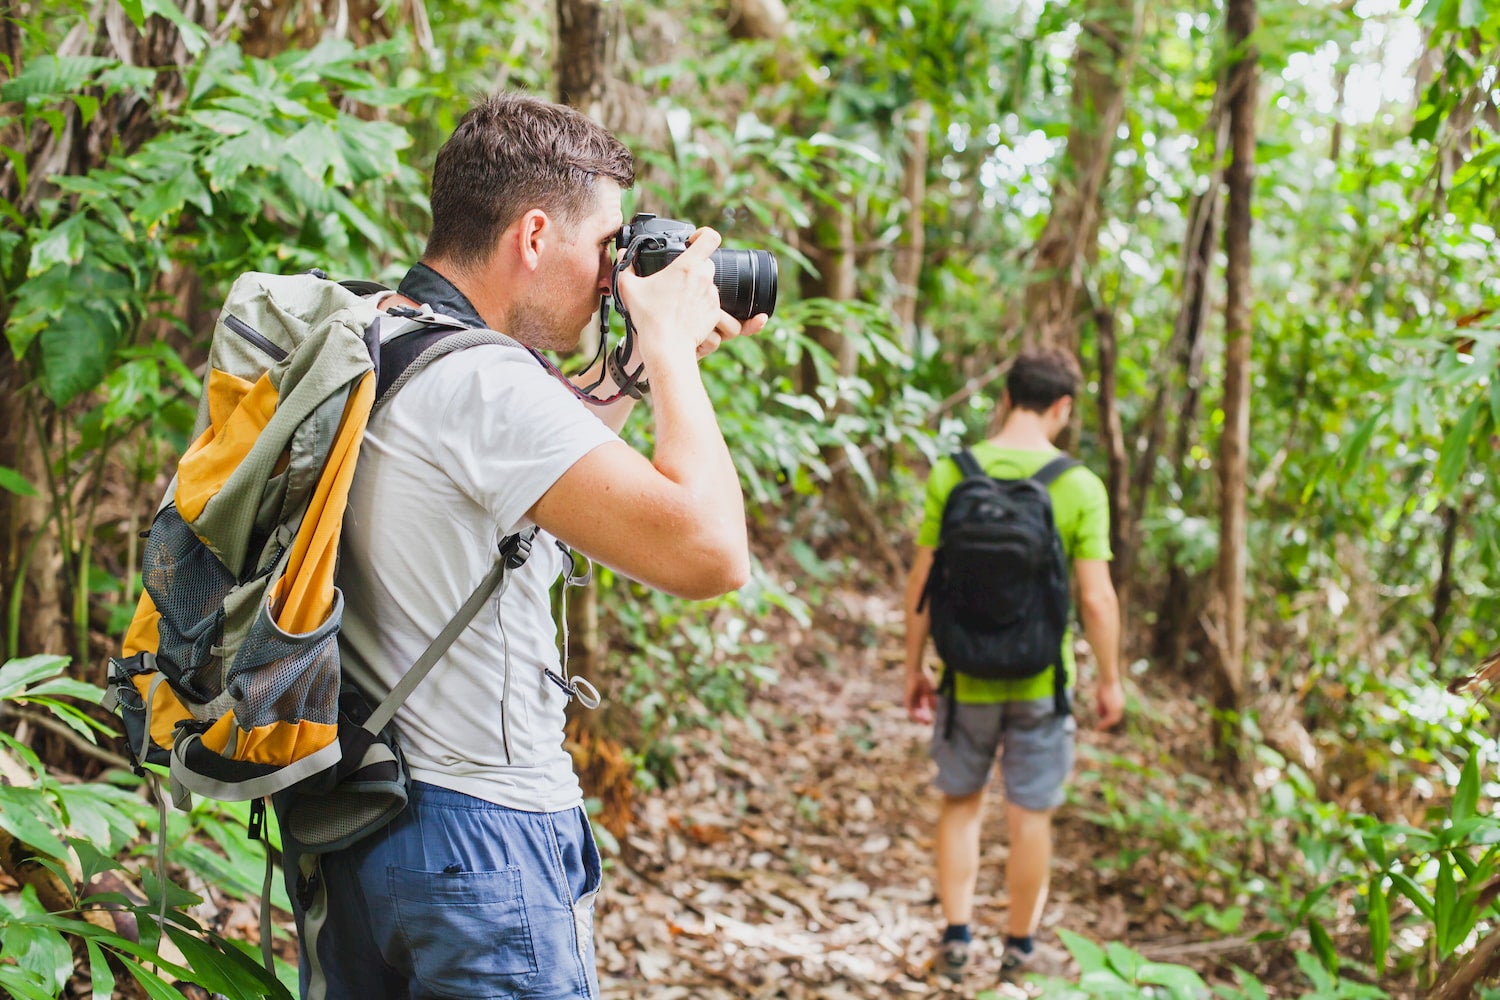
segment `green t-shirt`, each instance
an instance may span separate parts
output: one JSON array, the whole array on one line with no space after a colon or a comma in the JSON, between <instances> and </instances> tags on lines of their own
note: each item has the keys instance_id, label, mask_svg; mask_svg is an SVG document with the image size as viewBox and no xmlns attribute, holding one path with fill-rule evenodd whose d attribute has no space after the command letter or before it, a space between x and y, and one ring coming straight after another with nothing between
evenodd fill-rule
<instances>
[{"instance_id":1,"label":"green t-shirt","mask_svg":"<svg viewBox=\"0 0 1500 1000\"><path fill-rule=\"evenodd\" d=\"M1049 487L1055 521L1068 560L1110 560L1108 496L1103 482L1090 470L1080 465L1060 475ZM981 680L961 674L956 675L955 699L963 703L994 703L1047 698L1054 692L1051 668L1034 677L1020 680ZM985 441L969 448L987 475L1008 480L1032 475L1059 453L1055 449L1046 451L1000 447ZM951 491L963 477L954 461L946 457L934 466L927 484L923 518L917 536L917 544L933 548L938 546L943 507ZM1061 653L1070 686L1076 674L1070 629L1064 638Z\"/></svg>"}]
</instances>

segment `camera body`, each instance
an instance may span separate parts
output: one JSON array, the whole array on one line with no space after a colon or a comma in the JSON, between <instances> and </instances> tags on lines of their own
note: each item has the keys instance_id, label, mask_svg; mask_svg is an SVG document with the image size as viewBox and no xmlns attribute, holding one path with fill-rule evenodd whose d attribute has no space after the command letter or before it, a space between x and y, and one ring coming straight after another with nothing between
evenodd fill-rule
<instances>
[{"instance_id":1,"label":"camera body","mask_svg":"<svg viewBox=\"0 0 1500 1000\"><path fill-rule=\"evenodd\" d=\"M715 268L714 283L719 292L721 305L725 312L742 321L763 313L769 316L773 312L777 296L778 270L776 259L766 250L731 250L720 248L710 256ZM637 274L647 276L662 270L687 249L688 239L698 227L682 221L657 217L650 213L638 213L622 227L617 237L617 246L626 251L626 259ZM624 311L616 293L615 308Z\"/></svg>"}]
</instances>

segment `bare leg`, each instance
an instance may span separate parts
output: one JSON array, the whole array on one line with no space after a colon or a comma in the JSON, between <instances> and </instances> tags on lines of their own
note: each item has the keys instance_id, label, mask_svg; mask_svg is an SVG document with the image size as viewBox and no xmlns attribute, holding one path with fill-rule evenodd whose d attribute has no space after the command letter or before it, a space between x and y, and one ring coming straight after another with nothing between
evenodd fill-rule
<instances>
[{"instance_id":1,"label":"bare leg","mask_svg":"<svg viewBox=\"0 0 1500 1000\"><path fill-rule=\"evenodd\" d=\"M971 920L980 856L980 834L983 800L983 789L970 795L958 797L944 796L937 827L936 850L939 900L947 924L968 924Z\"/></svg>"},{"instance_id":2,"label":"bare leg","mask_svg":"<svg viewBox=\"0 0 1500 1000\"><path fill-rule=\"evenodd\" d=\"M1049 887L1052 846L1052 810L1038 812L1007 803L1007 819L1009 835L1009 854L1007 864L1007 887L1009 895L1008 934L1014 937L1031 937L1039 926Z\"/></svg>"}]
</instances>

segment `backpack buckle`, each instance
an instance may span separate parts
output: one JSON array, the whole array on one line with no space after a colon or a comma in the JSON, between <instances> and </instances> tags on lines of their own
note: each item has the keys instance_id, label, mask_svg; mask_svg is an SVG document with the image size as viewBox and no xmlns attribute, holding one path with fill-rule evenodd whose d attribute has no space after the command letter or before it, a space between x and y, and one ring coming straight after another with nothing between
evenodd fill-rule
<instances>
[{"instance_id":1,"label":"backpack buckle","mask_svg":"<svg viewBox=\"0 0 1500 1000\"><path fill-rule=\"evenodd\" d=\"M525 563L531 552L533 532L526 532L510 536L502 541L500 548L500 554L506 567L511 570L518 569Z\"/></svg>"}]
</instances>

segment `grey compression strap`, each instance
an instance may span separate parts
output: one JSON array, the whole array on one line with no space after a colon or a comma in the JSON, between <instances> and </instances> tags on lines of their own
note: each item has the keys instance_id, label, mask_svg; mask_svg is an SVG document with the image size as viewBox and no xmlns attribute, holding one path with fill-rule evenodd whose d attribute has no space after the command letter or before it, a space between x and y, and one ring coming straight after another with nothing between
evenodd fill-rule
<instances>
[{"instance_id":1,"label":"grey compression strap","mask_svg":"<svg viewBox=\"0 0 1500 1000\"><path fill-rule=\"evenodd\" d=\"M388 723L413 690L418 686L493 594L501 588L508 570L519 567L529 552L532 532L512 537L519 543L515 549L503 544L500 554L490 571L455 615L371 714L362 727L372 734L378 734Z\"/></svg>"}]
</instances>

